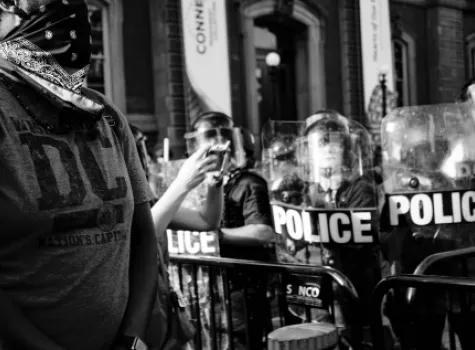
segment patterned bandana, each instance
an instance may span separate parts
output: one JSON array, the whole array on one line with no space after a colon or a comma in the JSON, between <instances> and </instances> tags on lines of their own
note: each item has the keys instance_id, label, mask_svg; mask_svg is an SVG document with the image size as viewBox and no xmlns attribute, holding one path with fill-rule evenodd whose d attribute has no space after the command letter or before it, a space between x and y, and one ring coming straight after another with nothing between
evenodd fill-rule
<instances>
[{"instance_id":1,"label":"patterned bandana","mask_svg":"<svg viewBox=\"0 0 475 350\"><path fill-rule=\"evenodd\" d=\"M97 120L102 116L103 106L80 94L82 85L87 75L91 56L91 32L87 6L83 0L54 0L40 7L22 19L18 27L12 30L0 43L0 54L14 66L14 72L35 88L52 102L62 108L71 109L81 115Z\"/></svg>"}]
</instances>

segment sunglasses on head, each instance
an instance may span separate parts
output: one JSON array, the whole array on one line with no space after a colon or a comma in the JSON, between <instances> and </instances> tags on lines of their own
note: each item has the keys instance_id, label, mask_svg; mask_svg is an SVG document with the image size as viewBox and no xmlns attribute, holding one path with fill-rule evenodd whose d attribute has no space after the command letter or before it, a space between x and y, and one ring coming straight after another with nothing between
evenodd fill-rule
<instances>
[{"instance_id":1,"label":"sunglasses on head","mask_svg":"<svg viewBox=\"0 0 475 350\"><path fill-rule=\"evenodd\" d=\"M24 11L20 8L17 5L15 0L0 0L0 11L11 13L12 13L18 16L23 19L28 19L29 15Z\"/></svg>"}]
</instances>

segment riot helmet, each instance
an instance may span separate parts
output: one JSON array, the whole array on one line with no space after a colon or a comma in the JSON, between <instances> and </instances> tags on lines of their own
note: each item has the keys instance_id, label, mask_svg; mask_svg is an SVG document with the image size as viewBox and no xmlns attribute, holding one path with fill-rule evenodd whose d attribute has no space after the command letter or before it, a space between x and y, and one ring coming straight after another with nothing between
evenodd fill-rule
<instances>
[{"instance_id":1,"label":"riot helmet","mask_svg":"<svg viewBox=\"0 0 475 350\"><path fill-rule=\"evenodd\" d=\"M285 142L285 140L277 139L270 145L270 150L272 158L275 161L292 161L295 156L295 145L292 143Z\"/></svg>"},{"instance_id":2,"label":"riot helmet","mask_svg":"<svg viewBox=\"0 0 475 350\"><path fill-rule=\"evenodd\" d=\"M220 112L210 111L211 112L206 112L197 117L197 118L191 125L192 129L196 134L198 136L197 141L201 143L212 143L210 144L223 143L232 139L232 134L233 122L231 118L225 114Z\"/></svg>"}]
</instances>

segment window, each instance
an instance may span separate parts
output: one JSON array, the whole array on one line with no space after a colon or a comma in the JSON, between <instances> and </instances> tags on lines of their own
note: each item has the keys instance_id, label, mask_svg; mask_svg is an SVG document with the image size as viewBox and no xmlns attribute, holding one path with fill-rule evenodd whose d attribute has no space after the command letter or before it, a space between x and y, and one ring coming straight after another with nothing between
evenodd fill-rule
<instances>
[{"instance_id":1,"label":"window","mask_svg":"<svg viewBox=\"0 0 475 350\"><path fill-rule=\"evenodd\" d=\"M111 96L110 69L109 62L110 56L108 46L110 42L108 27L108 6L100 1L98 0L87 0L91 25L91 35L92 39L91 56L91 60L90 67L86 83L88 87L98 91L106 95Z\"/></svg>"},{"instance_id":2,"label":"window","mask_svg":"<svg viewBox=\"0 0 475 350\"><path fill-rule=\"evenodd\" d=\"M399 37L393 37L392 41L393 47L394 83L395 88L397 95L397 107L416 104L416 82L417 84L415 65L415 44L413 38L403 31Z\"/></svg>"},{"instance_id":3,"label":"window","mask_svg":"<svg viewBox=\"0 0 475 350\"><path fill-rule=\"evenodd\" d=\"M474 33L470 35L469 35L466 40L466 59L467 65L466 63L467 71L467 79L469 79L475 77L475 33Z\"/></svg>"},{"instance_id":4,"label":"window","mask_svg":"<svg viewBox=\"0 0 475 350\"><path fill-rule=\"evenodd\" d=\"M405 42L399 39L394 39L393 42L394 68L394 81L395 89L397 93L397 107L408 105L409 86L408 81L408 67L407 50L407 46Z\"/></svg>"}]
</instances>

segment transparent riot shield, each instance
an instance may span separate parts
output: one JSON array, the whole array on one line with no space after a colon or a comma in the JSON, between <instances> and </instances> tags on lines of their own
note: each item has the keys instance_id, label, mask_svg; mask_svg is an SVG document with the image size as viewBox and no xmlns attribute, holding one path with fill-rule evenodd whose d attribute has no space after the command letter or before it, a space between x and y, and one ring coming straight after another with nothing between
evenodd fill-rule
<instances>
[{"instance_id":1,"label":"transparent riot shield","mask_svg":"<svg viewBox=\"0 0 475 350\"><path fill-rule=\"evenodd\" d=\"M410 237L419 239L427 245L425 254L456 248L471 246L475 243L475 237L470 231L474 229L475 216L472 215L474 178L475 150L475 127L472 104L446 104L438 105L407 107L396 110L383 120L382 127L383 166L384 186L388 209L388 226L410 232ZM393 248L403 249L399 244ZM401 255L401 251L393 253ZM419 259L426 257L421 255Z\"/></svg>"},{"instance_id":2,"label":"transparent riot shield","mask_svg":"<svg viewBox=\"0 0 475 350\"><path fill-rule=\"evenodd\" d=\"M382 125L383 174L386 197L381 219L381 247L390 265L392 274L412 274L421 262L430 255L456 249L475 246L474 183L475 145L475 129L473 103L405 107L395 110L384 119ZM412 340L429 336L440 343L446 312L469 312L474 299L459 293L447 295L442 292L419 290L415 293L412 288L407 295L405 289L395 290L387 309L387 314L400 341L407 343ZM460 265L461 261L432 265L424 274L454 276L473 275L475 271L473 264ZM411 319L400 320L399 316L408 299L411 300ZM424 334L427 318L432 320L430 333ZM407 325L418 334L411 338Z\"/></svg>"},{"instance_id":3,"label":"transparent riot shield","mask_svg":"<svg viewBox=\"0 0 475 350\"><path fill-rule=\"evenodd\" d=\"M225 299L224 286L225 277L223 271L216 271L212 276L208 267L184 264L180 265L170 262L168 267L171 286L177 291L181 291L183 297L182 301L193 322L201 323L201 345L203 349L212 349L212 333L217 334L216 346L221 349L227 349L232 340L228 336L229 325ZM186 147L186 153L191 156L195 152L203 145L210 145L210 153L214 152L222 158L222 162L211 174L215 174L221 171L225 171L232 161L239 166L242 162L243 152L243 139L241 130L237 129L211 131L205 135L196 133L186 133L182 130L174 130L170 127L169 134L174 135L180 135L176 139L185 135ZM175 229L169 229L157 235L162 246L166 245L171 256L187 255L204 256L220 256L219 236L216 231L194 231ZM186 159L176 159L170 160L168 155L158 162L154 172L156 177L160 178L160 189L158 198L163 194L176 178ZM208 187L205 182L188 193L181 205L192 210L199 210L206 200ZM214 295L214 313L213 315L209 297L212 291ZM195 341L190 341L189 348L196 350L199 346ZM208 282L212 278L214 283Z\"/></svg>"},{"instance_id":4,"label":"transparent riot shield","mask_svg":"<svg viewBox=\"0 0 475 350\"><path fill-rule=\"evenodd\" d=\"M369 302L372 288L378 281L379 264L374 249L378 245L377 218L377 191L372 176L370 135L363 126L336 113L320 113L307 119L305 123L293 129L297 131L290 135L284 132L262 136L263 140L272 140L269 149L269 185L276 237L277 256L280 262L330 266L339 270L349 278L362 298ZM318 297L306 297L298 294L298 288L292 288L305 282L299 281L290 285L292 301L298 301L303 305L324 308L331 298L326 297L328 290L323 281L311 281L313 288L316 284L322 290ZM274 127L268 127L265 131L282 130L291 130L286 122L273 121ZM341 291L333 291L330 283L330 293L334 293L337 303L343 303ZM294 308L292 312L298 317L304 319L306 314ZM321 320L320 313L312 313L312 319ZM335 322L339 324L345 323L345 315Z\"/></svg>"}]
</instances>

